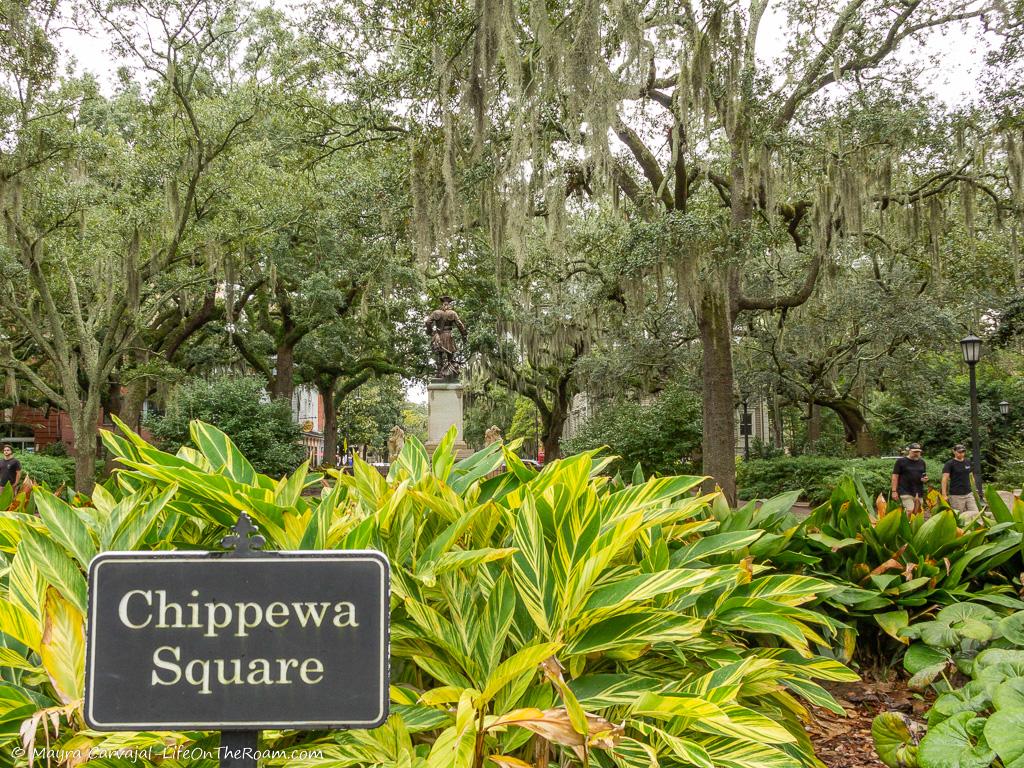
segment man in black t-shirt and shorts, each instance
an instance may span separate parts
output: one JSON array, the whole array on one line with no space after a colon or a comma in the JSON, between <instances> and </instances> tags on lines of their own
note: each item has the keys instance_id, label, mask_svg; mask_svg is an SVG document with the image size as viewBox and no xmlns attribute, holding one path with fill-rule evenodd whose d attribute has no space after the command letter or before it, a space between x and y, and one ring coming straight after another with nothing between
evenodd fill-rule
<instances>
[{"instance_id":1,"label":"man in black t-shirt and shorts","mask_svg":"<svg viewBox=\"0 0 1024 768\"><path fill-rule=\"evenodd\" d=\"M3 457L0 461L0 491L5 485L11 484L17 491L21 478L22 468L18 459L14 457L11 445L5 444L2 449L3 453Z\"/></svg>"},{"instance_id":2,"label":"man in black t-shirt and shorts","mask_svg":"<svg viewBox=\"0 0 1024 768\"><path fill-rule=\"evenodd\" d=\"M944 464L941 485L942 495L946 498L949 504L958 514L964 523L971 522L979 516L980 512L972 490L972 464L965 459L966 449L963 444L957 444L953 449L953 458Z\"/></svg>"},{"instance_id":3,"label":"man in black t-shirt and shorts","mask_svg":"<svg viewBox=\"0 0 1024 768\"><path fill-rule=\"evenodd\" d=\"M891 498L899 497L905 511L912 513L922 508L925 492L924 485L928 480L926 463L922 458L922 450L920 444L913 443L909 446L907 456L898 458L895 463L891 479Z\"/></svg>"}]
</instances>

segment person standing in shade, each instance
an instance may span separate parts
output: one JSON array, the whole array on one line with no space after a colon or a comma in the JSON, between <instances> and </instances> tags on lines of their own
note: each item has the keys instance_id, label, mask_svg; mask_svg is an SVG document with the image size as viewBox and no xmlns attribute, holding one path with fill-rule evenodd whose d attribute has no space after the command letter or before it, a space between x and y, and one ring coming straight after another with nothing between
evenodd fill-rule
<instances>
[{"instance_id":1,"label":"person standing in shade","mask_svg":"<svg viewBox=\"0 0 1024 768\"><path fill-rule=\"evenodd\" d=\"M891 478L891 497L900 499L905 511L911 513L923 509L924 487L928 480L926 463L922 458L922 450L920 444L912 443L908 448L907 455L896 460Z\"/></svg>"},{"instance_id":2,"label":"person standing in shade","mask_svg":"<svg viewBox=\"0 0 1024 768\"><path fill-rule=\"evenodd\" d=\"M15 491L19 487L22 467L18 459L14 457L12 448L10 444L3 445L3 458L0 462L0 489L9 484L13 485Z\"/></svg>"},{"instance_id":3,"label":"person standing in shade","mask_svg":"<svg viewBox=\"0 0 1024 768\"><path fill-rule=\"evenodd\" d=\"M972 488L972 463L966 460L966 447L962 444L956 444L953 449L953 458L944 464L941 485L941 491L951 507L956 511L961 518L962 522L967 523L976 519L980 513Z\"/></svg>"}]
</instances>

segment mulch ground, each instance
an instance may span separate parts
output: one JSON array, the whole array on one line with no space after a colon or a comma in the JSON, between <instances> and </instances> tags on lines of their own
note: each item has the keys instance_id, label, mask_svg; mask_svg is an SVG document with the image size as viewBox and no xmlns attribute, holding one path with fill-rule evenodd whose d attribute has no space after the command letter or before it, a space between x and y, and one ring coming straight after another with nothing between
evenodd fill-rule
<instances>
[{"instance_id":1,"label":"mulch ground","mask_svg":"<svg viewBox=\"0 0 1024 768\"><path fill-rule=\"evenodd\" d=\"M886 711L899 711L920 721L930 704L906 689L905 681L866 680L856 683L837 684L830 687L830 692L847 713L846 717L818 708L812 710L812 721L807 728L819 759L829 768L886 768L875 753L871 735L871 722L878 713Z\"/></svg>"}]
</instances>

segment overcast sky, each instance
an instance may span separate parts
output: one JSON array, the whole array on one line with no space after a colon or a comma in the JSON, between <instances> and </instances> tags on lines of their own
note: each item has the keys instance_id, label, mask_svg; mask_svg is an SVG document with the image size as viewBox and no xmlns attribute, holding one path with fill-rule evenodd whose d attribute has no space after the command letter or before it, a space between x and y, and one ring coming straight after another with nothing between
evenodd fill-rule
<instances>
[{"instance_id":1,"label":"overcast sky","mask_svg":"<svg viewBox=\"0 0 1024 768\"><path fill-rule=\"evenodd\" d=\"M983 62L984 53L990 43L974 25L967 33L958 28L946 30L945 34L932 33L921 50L909 40L903 44L902 55L919 60L931 60L935 62L926 72L921 85L949 104L959 104L970 100L977 91L976 85ZM77 72L90 71L108 88L112 85L119 62L111 57L108 39L102 35L88 35L67 28L61 35L67 52L75 59ZM759 57L766 62L774 60L784 51L788 37L785 14L781 4L773 1L769 6L762 20L757 48ZM272 0L269 4L281 8L295 8L296 0Z\"/></svg>"}]
</instances>

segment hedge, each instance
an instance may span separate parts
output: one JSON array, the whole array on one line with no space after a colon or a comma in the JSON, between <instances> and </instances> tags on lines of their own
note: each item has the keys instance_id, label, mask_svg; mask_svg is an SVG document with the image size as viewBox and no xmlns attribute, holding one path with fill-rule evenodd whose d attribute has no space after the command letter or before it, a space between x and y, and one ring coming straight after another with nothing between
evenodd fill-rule
<instances>
[{"instance_id":1,"label":"hedge","mask_svg":"<svg viewBox=\"0 0 1024 768\"><path fill-rule=\"evenodd\" d=\"M842 476L851 475L860 480L871 495L888 494L891 487L891 474L895 462L894 458L849 459L815 456L800 456L740 461L737 467L737 481L739 497L746 500L771 497L790 490L802 489L801 499L815 505L826 502ZM942 462L926 458L930 487L940 488Z\"/></svg>"},{"instance_id":2,"label":"hedge","mask_svg":"<svg viewBox=\"0 0 1024 768\"><path fill-rule=\"evenodd\" d=\"M23 475L28 475L35 483L42 483L52 490L63 484L70 488L74 488L75 464L74 459L69 457L56 457L34 453L16 452L15 456L22 465Z\"/></svg>"}]
</instances>

